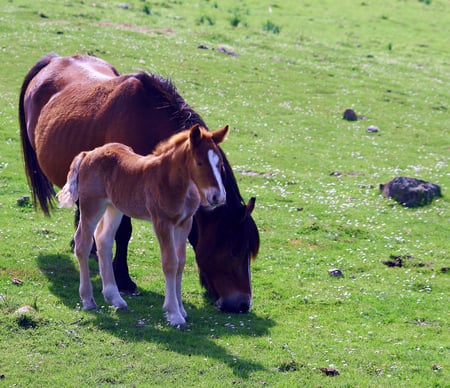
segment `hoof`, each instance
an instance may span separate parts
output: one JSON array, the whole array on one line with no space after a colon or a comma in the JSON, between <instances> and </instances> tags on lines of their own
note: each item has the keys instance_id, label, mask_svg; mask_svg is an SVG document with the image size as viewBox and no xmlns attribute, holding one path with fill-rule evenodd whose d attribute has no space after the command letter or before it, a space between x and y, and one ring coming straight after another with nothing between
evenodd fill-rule
<instances>
[{"instance_id":1,"label":"hoof","mask_svg":"<svg viewBox=\"0 0 450 388\"><path fill-rule=\"evenodd\" d=\"M123 280L119 279L118 280L116 276L116 282L120 293L124 295L131 295L140 294L137 290L137 285L130 279Z\"/></svg>"},{"instance_id":2,"label":"hoof","mask_svg":"<svg viewBox=\"0 0 450 388\"><path fill-rule=\"evenodd\" d=\"M124 310L128 309L128 306L126 302L122 300L122 302L120 302L112 303L113 307L117 308L118 309Z\"/></svg>"},{"instance_id":3,"label":"hoof","mask_svg":"<svg viewBox=\"0 0 450 388\"><path fill-rule=\"evenodd\" d=\"M125 291L119 289L120 294L123 296L129 296L133 297L142 296L141 292L136 290L136 291L125 290Z\"/></svg>"},{"instance_id":4,"label":"hoof","mask_svg":"<svg viewBox=\"0 0 450 388\"><path fill-rule=\"evenodd\" d=\"M112 288L112 289L108 288L103 291L104 298L106 302L111 304L114 307L120 309L125 309L129 308L125 300L121 297L119 292L116 287Z\"/></svg>"},{"instance_id":5,"label":"hoof","mask_svg":"<svg viewBox=\"0 0 450 388\"><path fill-rule=\"evenodd\" d=\"M128 306L126 302L120 296L112 299L105 298L105 301L109 303L114 307L118 309L128 309Z\"/></svg>"},{"instance_id":6,"label":"hoof","mask_svg":"<svg viewBox=\"0 0 450 388\"><path fill-rule=\"evenodd\" d=\"M169 325L176 328L184 328L186 325L186 320L179 314L170 314L166 313L166 315Z\"/></svg>"},{"instance_id":7,"label":"hoof","mask_svg":"<svg viewBox=\"0 0 450 388\"><path fill-rule=\"evenodd\" d=\"M83 306L83 310L87 311L91 310L95 310L99 308L98 307L94 299L89 299L91 300L82 301Z\"/></svg>"}]
</instances>

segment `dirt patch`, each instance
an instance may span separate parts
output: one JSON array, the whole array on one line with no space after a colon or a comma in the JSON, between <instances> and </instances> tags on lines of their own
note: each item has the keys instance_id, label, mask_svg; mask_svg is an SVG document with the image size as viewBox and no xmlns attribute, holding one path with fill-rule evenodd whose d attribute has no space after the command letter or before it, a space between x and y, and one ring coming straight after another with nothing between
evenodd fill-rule
<instances>
[{"instance_id":1,"label":"dirt patch","mask_svg":"<svg viewBox=\"0 0 450 388\"><path fill-rule=\"evenodd\" d=\"M175 33L174 29L168 28L154 28L142 27L126 23L122 23L118 24L109 22L101 22L97 24L101 27L111 27L122 30L127 30L135 32L143 33L148 34L165 34L170 35Z\"/></svg>"},{"instance_id":2,"label":"dirt patch","mask_svg":"<svg viewBox=\"0 0 450 388\"><path fill-rule=\"evenodd\" d=\"M408 266L419 267L423 267L431 265L430 263L423 263L418 259L411 255L390 255L390 259L382 262L384 264L389 267L404 267Z\"/></svg>"},{"instance_id":3,"label":"dirt patch","mask_svg":"<svg viewBox=\"0 0 450 388\"><path fill-rule=\"evenodd\" d=\"M255 176L260 177L271 178L275 176L275 174L271 173L263 173L251 171L245 170L241 171L238 172L242 175L249 176Z\"/></svg>"}]
</instances>

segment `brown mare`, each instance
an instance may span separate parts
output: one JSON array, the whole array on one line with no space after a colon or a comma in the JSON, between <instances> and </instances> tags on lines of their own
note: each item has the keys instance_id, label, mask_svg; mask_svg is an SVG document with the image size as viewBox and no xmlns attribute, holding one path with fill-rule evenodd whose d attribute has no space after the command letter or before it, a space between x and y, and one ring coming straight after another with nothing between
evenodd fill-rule
<instances>
[{"instance_id":1,"label":"brown mare","mask_svg":"<svg viewBox=\"0 0 450 388\"><path fill-rule=\"evenodd\" d=\"M70 165L74 157L82 151L90 150L109 142L125 143L140 155L148 155L159 142L196 124L206 127L202 119L180 96L171 82L156 75L143 72L132 74L120 75L113 66L98 58L86 56L60 57L56 55L47 55L39 60L29 71L23 82L19 104L19 115L23 151L27 176L36 202L38 201L45 214L49 214L54 195L53 185L61 187L65 184ZM224 163L222 177L227 194L227 203L213 210L200 208L195 215L189 240L194 249L201 282L220 309L229 312L247 312L251 304L252 296L250 272L250 260L256 257L259 247L258 231L251 214L254 207L254 197L246 205L241 196L231 168L224 154L220 149ZM130 218L124 215L116 235L116 252L113 265L117 285L122 292L135 292L136 286L128 274L127 255L128 243L132 232Z\"/></svg>"},{"instance_id":2,"label":"brown mare","mask_svg":"<svg viewBox=\"0 0 450 388\"><path fill-rule=\"evenodd\" d=\"M194 214L201 204L206 209L225 204L226 194L220 172L224 163L216 145L223 141L228 131L228 125L212 133L196 125L189 130L182 131L158 145L153 153L146 156L137 155L129 147L119 143L108 143L91 151L82 152L73 160L64 186L57 196L61 207L71 207L79 200L80 220L75 236L75 251L80 267L80 294L84 309L97 309L89 275L88 259L95 238L105 300L118 308L128 308L120 294L115 281L112 265L112 251L115 235L124 214L130 217L152 221L160 246L162 266L166 285L164 307L169 323L173 326L185 325L187 315L183 306L181 292L182 275L186 260L186 245Z\"/></svg>"}]
</instances>

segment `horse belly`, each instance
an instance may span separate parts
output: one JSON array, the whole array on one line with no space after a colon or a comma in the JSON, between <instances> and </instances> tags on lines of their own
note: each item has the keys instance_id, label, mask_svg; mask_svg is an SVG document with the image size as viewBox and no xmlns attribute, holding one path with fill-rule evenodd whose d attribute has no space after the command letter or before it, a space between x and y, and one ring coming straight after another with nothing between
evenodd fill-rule
<instances>
[{"instance_id":1,"label":"horse belly","mask_svg":"<svg viewBox=\"0 0 450 388\"><path fill-rule=\"evenodd\" d=\"M135 152L142 155L150 153L159 142L176 131L170 129L168 120L158 116L158 110L148 109L147 101L140 93L135 79L119 77L106 84L100 84L95 88L88 88L85 84L81 90L72 87L54 96L41 111L35 131L35 147L39 163L47 178L54 184L61 187L65 184L67 174L72 160L79 152L90 150L107 143L114 142L122 143L132 147Z\"/></svg>"},{"instance_id":2,"label":"horse belly","mask_svg":"<svg viewBox=\"0 0 450 388\"><path fill-rule=\"evenodd\" d=\"M94 132L85 130L83 132L83 127L75 122L65 123L61 123L49 124L43 129L36 132L36 152L39 163L44 173L51 182L61 188L65 184L70 165L74 157L83 151L92 149L104 143L99 135Z\"/></svg>"}]
</instances>

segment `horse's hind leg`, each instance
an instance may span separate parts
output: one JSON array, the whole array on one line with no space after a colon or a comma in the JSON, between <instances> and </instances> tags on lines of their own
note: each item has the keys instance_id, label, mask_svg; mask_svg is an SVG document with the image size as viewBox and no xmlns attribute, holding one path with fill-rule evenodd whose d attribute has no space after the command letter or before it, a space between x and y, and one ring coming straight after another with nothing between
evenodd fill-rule
<instances>
[{"instance_id":1,"label":"horse's hind leg","mask_svg":"<svg viewBox=\"0 0 450 388\"><path fill-rule=\"evenodd\" d=\"M114 275L112 264L112 250L114 241L114 237L121 221L123 214L109 204L95 231L95 239L97 246L97 252L103 288L102 291L105 301L112 304L115 307L123 309L128 308L127 304L120 295Z\"/></svg>"}]
</instances>

